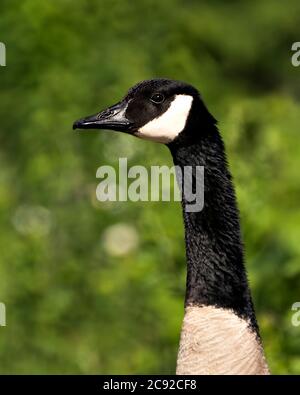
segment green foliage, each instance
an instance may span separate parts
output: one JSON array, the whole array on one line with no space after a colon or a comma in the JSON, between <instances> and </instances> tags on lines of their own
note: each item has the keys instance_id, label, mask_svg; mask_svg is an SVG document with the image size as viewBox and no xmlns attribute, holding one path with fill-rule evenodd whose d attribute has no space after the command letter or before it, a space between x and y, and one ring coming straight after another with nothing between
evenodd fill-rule
<instances>
[{"instance_id":1,"label":"green foliage","mask_svg":"<svg viewBox=\"0 0 300 395\"><path fill-rule=\"evenodd\" d=\"M34 0L1 0L0 39L7 47L7 67L0 68L0 166L0 227L0 301L7 304L7 327L0 329L1 373L173 373L183 309L185 281L185 263L182 220L179 203L98 203L95 198L97 168L105 163L117 166L119 157L128 157L130 164L172 164L166 147L111 133L74 133L71 128L74 120L116 102L130 86L142 79L164 76L187 81L199 88L210 110L219 119L237 189L247 256L247 266L267 357L273 373L300 373L300 329L291 325L291 305L300 299L300 214L299 209L300 189L298 178L300 159L299 130L299 94L295 86L300 69L291 66L291 44L299 39L300 1L216 1L146 0L134 1L112 0L60 0L45 2ZM126 251L117 252L124 236L131 237L131 247Z\"/></svg>"}]
</instances>

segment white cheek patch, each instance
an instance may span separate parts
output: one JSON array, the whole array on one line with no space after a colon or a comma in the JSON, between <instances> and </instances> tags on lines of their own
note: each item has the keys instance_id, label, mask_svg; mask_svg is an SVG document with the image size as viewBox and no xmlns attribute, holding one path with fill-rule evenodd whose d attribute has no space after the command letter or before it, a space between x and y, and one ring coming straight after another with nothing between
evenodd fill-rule
<instances>
[{"instance_id":1,"label":"white cheek patch","mask_svg":"<svg viewBox=\"0 0 300 395\"><path fill-rule=\"evenodd\" d=\"M193 97L188 95L176 95L170 106L165 113L158 117L152 120L146 124L137 131L136 136L147 139L163 143L167 143L173 141L184 128L192 105Z\"/></svg>"}]
</instances>

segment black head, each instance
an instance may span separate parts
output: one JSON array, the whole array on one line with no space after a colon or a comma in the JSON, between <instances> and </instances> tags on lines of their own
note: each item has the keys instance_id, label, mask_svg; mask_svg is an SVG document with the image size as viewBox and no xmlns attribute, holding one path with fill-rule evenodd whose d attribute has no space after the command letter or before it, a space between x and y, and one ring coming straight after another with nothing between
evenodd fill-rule
<instances>
[{"instance_id":1,"label":"black head","mask_svg":"<svg viewBox=\"0 0 300 395\"><path fill-rule=\"evenodd\" d=\"M208 112L201 99L197 90L190 85L183 82L166 79L154 79L141 82L131 88L127 94L121 101L99 113L79 120L74 123L73 129L108 129L125 132L136 136L142 138L164 143L169 143L175 140L179 134L182 135L187 128L188 123L194 123L197 117L197 123L207 122L208 116L212 122L215 123L214 119Z\"/></svg>"}]
</instances>

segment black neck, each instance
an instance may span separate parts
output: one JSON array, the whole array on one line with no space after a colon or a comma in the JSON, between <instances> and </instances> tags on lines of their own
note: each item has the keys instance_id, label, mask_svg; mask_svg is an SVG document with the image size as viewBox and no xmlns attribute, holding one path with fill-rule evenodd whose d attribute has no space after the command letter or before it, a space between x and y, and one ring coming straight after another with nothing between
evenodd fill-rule
<instances>
[{"instance_id":1,"label":"black neck","mask_svg":"<svg viewBox=\"0 0 300 395\"><path fill-rule=\"evenodd\" d=\"M239 217L231 176L227 166L223 142L216 126L213 122L205 131L199 130L201 137L183 141L177 140L169 145L175 165L180 166L183 175L185 166L204 166L204 206L201 212L187 212L186 207L188 203L184 194L182 200L185 231L187 266L186 305L211 305L232 310L242 317L250 320L252 327L257 331L257 326L244 266L244 259L243 246L241 241Z\"/></svg>"}]
</instances>

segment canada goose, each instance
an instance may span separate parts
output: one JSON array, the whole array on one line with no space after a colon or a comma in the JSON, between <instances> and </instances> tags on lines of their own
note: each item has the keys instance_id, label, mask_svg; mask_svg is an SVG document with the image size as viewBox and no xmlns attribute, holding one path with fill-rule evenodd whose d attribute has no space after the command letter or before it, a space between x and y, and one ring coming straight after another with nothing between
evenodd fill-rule
<instances>
[{"instance_id":1,"label":"canada goose","mask_svg":"<svg viewBox=\"0 0 300 395\"><path fill-rule=\"evenodd\" d=\"M215 118L210 114L196 89L186 83L165 79L153 79L136 84L120 102L95 115L76 121L72 128L89 129L108 129L128 133L138 137L166 144L170 150L175 164L181 168L185 166L204 166L204 206L202 211L189 213L186 209L187 202L183 193L182 201L185 232L187 271L185 310L176 369L176 374L269 374L261 342L244 265L244 254L240 231L239 215L232 180L227 165L223 142L218 130Z\"/></svg>"}]
</instances>

